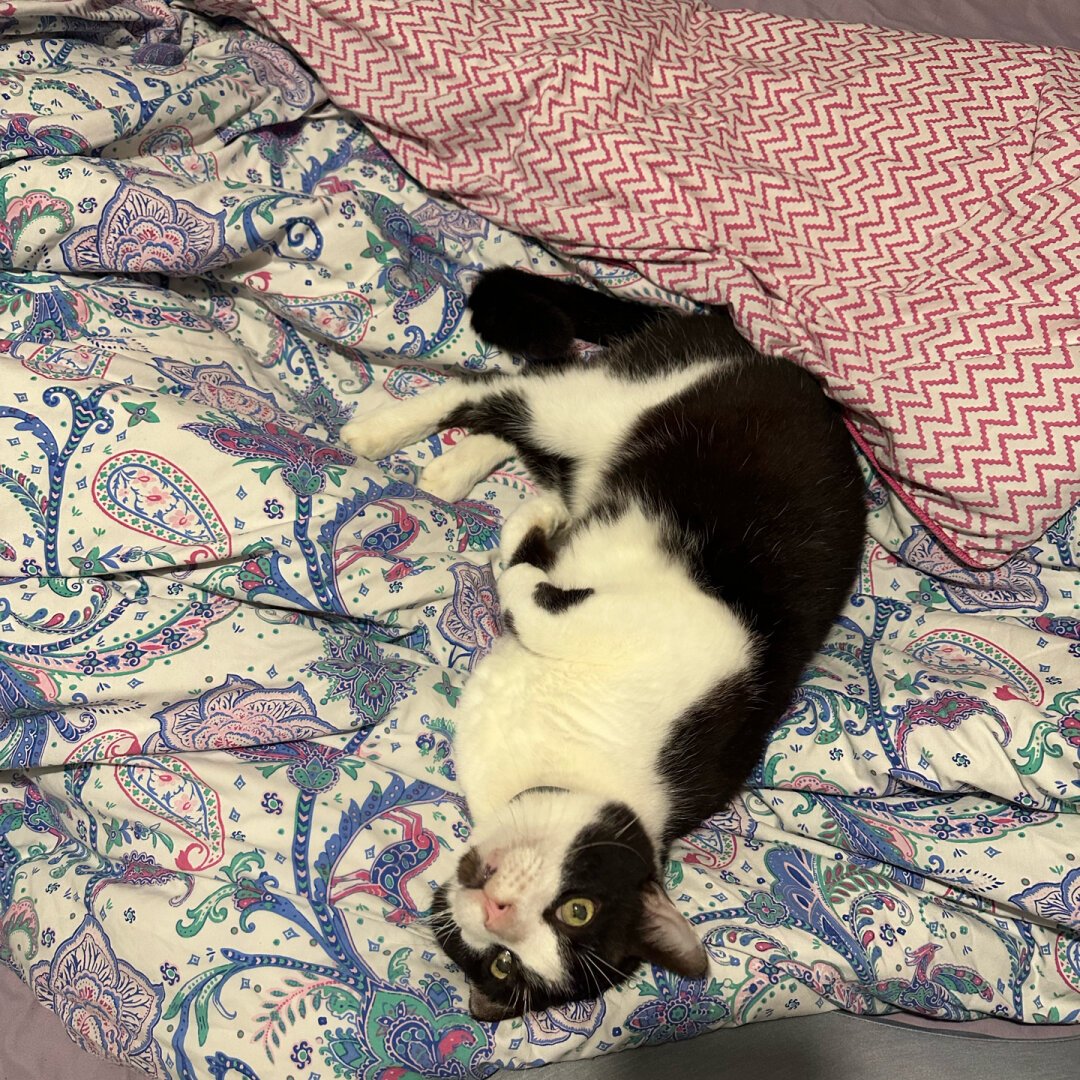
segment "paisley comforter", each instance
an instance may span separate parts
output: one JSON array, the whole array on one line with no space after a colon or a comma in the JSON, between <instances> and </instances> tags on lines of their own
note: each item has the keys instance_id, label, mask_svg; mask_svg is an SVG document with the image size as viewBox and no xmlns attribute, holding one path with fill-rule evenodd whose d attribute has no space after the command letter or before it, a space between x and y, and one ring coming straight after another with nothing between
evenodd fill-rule
<instances>
[{"instance_id":1,"label":"paisley comforter","mask_svg":"<svg viewBox=\"0 0 1080 1080\"><path fill-rule=\"evenodd\" d=\"M513 362L479 343L461 315L476 270L509 261L547 273L571 273L541 248L419 188L286 51L246 28L156 0L0 2L0 943L0 957L86 1048L161 1077L461 1077L691 1036L711 1028L828 1009L1068 1023L1080 1016L1080 526L1072 512L998 571L963 569L867 469L869 532L857 591L792 703L745 797L683 841L667 869L667 885L708 943L713 970L701 983L646 969L634 985L595 1001L491 1027L468 1018L460 975L446 964L421 921L431 891L470 833L454 770L454 715L467 674L500 628L488 560L501 518L532 486L513 463L453 507L413 486L419 467L461 434L453 431L375 466L355 460L337 438L344 421L378 397L411 395L456 370L485 370ZM631 272L587 263L575 268L633 296L659 295Z\"/></svg>"}]
</instances>

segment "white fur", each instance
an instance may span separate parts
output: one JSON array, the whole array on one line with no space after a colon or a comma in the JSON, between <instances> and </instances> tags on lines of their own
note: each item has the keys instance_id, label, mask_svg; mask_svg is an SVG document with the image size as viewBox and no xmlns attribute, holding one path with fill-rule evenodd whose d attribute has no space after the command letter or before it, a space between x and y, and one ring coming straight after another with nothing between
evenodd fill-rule
<instances>
[{"instance_id":1,"label":"white fur","mask_svg":"<svg viewBox=\"0 0 1080 1080\"><path fill-rule=\"evenodd\" d=\"M554 931L541 915L558 893L563 865L583 822L592 819L606 801L590 795L530 793L501 807L494 819L476 829L472 841L483 859L497 863L497 869L485 887L491 898L514 905L514 920L502 935L485 928L480 893L453 885L450 892L451 910L467 945L480 952L494 945L512 949L519 963L550 986L565 984L567 976ZM506 848L500 845L507 835L514 836L514 843Z\"/></svg>"},{"instance_id":2,"label":"white fur","mask_svg":"<svg viewBox=\"0 0 1080 1080\"><path fill-rule=\"evenodd\" d=\"M372 460L378 460L433 433L442 419L456 406L474 396L475 387L466 381L449 381L422 394L418 394L404 401L384 403L352 420L342 428L341 437L359 456Z\"/></svg>"},{"instance_id":3,"label":"white fur","mask_svg":"<svg viewBox=\"0 0 1080 1080\"><path fill-rule=\"evenodd\" d=\"M483 827L520 791L544 784L628 803L656 842L669 813L668 794L658 775L657 761L674 721L718 683L748 666L752 649L748 632L730 608L703 593L659 548L658 525L635 507L610 526L597 522L573 536L549 575L524 563L511 568L499 580L500 603L514 615L515 635L503 635L470 677L461 701L455 751L458 773L474 819ZM561 588L593 588L596 594L568 610L553 615L531 601L536 582L546 579ZM660 626L674 629L674 634L656 634Z\"/></svg>"},{"instance_id":4,"label":"white fur","mask_svg":"<svg viewBox=\"0 0 1080 1080\"><path fill-rule=\"evenodd\" d=\"M657 764L674 724L717 685L750 666L754 644L745 626L728 606L703 592L663 547L665 523L633 502L613 521L595 519L573 532L548 573L524 563L508 568L499 580L500 603L513 615L514 634L503 634L469 679L458 710L455 752L458 774L476 825L474 845L497 869L483 887L488 896L515 907L501 937L485 927L481 892L449 884L450 909L466 943L476 950L507 946L528 970L554 986L565 981L556 935L541 914L557 898L562 866L573 840L608 801L626 803L637 815L658 850L671 807ZM582 517L600 494L601 476L644 411L689 388L722 365L720 361L704 361L642 381L619 378L605 368L571 368L480 383L449 383L401 404L384 407L348 425L343 434L357 452L373 458L426 435L459 404L511 389L523 396L531 417L530 439L546 449L578 459L569 507L555 494L544 494L523 505L504 525L502 555L506 560L532 527L551 533ZM468 491L481 465L495 466L506 444L497 439L466 451L471 439L428 467L429 485L448 498ZM584 601L556 614L543 610L533 599L537 584L545 581L560 588L594 590ZM562 788L571 794L538 792L514 798L539 785Z\"/></svg>"},{"instance_id":5,"label":"white fur","mask_svg":"<svg viewBox=\"0 0 1080 1080\"><path fill-rule=\"evenodd\" d=\"M448 502L456 502L466 497L478 483L514 454L514 446L495 436L482 434L470 436L443 451L441 455L424 468L422 480L423 489L433 495Z\"/></svg>"},{"instance_id":6,"label":"white fur","mask_svg":"<svg viewBox=\"0 0 1080 1080\"><path fill-rule=\"evenodd\" d=\"M608 468L614 453L643 412L677 395L720 366L716 360L708 360L652 378L632 381L618 377L602 367L576 367L519 380L514 388L522 390L529 406L540 445L548 450L577 458L580 464L570 501L570 510L577 515L593 500L601 473Z\"/></svg>"}]
</instances>

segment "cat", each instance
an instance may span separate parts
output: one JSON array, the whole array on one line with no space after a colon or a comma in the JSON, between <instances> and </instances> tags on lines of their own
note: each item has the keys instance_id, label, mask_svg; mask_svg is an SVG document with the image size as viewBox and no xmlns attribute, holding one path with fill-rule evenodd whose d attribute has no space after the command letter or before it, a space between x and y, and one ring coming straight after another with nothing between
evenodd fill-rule
<instances>
[{"instance_id":1,"label":"cat","mask_svg":"<svg viewBox=\"0 0 1080 1080\"><path fill-rule=\"evenodd\" d=\"M866 525L861 473L839 411L810 374L787 360L763 356L739 335L726 311L685 316L504 266L481 274L468 300L474 329L489 343L529 359L524 371L461 377L349 423L342 434L357 454L375 460L444 428L462 426L471 433L425 467L420 486L453 502L515 454L543 489L509 516L503 528L498 590L505 630L469 677L457 711L455 766L476 827L453 877L435 892L433 926L437 941L468 978L472 1016L489 1022L600 995L648 961L686 977L704 977L709 961L699 936L663 891L662 872L671 844L727 804L747 779L801 677L850 593ZM578 360L576 338L605 347L589 363Z\"/></svg>"}]
</instances>

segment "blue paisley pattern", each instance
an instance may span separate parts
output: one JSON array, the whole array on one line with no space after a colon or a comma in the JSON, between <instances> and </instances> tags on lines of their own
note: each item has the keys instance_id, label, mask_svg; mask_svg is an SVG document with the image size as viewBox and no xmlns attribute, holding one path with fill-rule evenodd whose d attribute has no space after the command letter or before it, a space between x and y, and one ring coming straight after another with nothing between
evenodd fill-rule
<instances>
[{"instance_id":1,"label":"blue paisley pattern","mask_svg":"<svg viewBox=\"0 0 1080 1080\"><path fill-rule=\"evenodd\" d=\"M296 58L250 29L159 0L113 0L81 19L64 0L42 0L0 39L0 513L0 958L88 1049L158 1077L463 1077L695 1035L714 1027L830 1009L1067 1023L1080 1018L1080 887L1077 770L1080 765L1080 527L1075 510L998 571L960 568L868 473L870 531L854 596L807 674L744 795L678 844L665 885L704 938L713 965L701 982L646 968L621 992L491 1027L469 1018L464 984L438 951L421 918L471 831L455 776L454 735L462 687L501 629L488 560L501 520L533 487L513 461L452 507L417 488L421 468L461 434L434 436L378 465L356 460L338 438L363 396L399 400L461 371L494 370L515 362L478 341L463 315L467 287L481 268L510 262L552 275L572 273L540 248L416 186L356 119L335 110ZM626 295L657 297L657 289L622 269L590 262L580 269Z\"/></svg>"},{"instance_id":2,"label":"blue paisley pattern","mask_svg":"<svg viewBox=\"0 0 1080 1080\"><path fill-rule=\"evenodd\" d=\"M59 247L67 269L78 272L111 270L124 273L157 272L193 273L209 269L215 260L226 259L230 253L224 244L223 211L212 216L186 200L174 198L128 179L122 183L102 211L100 224L83 226L65 238Z\"/></svg>"}]
</instances>

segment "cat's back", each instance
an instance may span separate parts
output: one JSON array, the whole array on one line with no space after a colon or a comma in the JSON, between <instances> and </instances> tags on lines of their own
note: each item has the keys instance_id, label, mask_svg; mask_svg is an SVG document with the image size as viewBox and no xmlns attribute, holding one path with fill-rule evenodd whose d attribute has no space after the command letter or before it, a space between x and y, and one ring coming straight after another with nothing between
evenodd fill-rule
<instances>
[{"instance_id":1,"label":"cat's back","mask_svg":"<svg viewBox=\"0 0 1080 1080\"><path fill-rule=\"evenodd\" d=\"M643 413L627 433L602 482L610 500L639 499L667 524L664 545L700 586L745 614L755 632L777 637L800 658L818 645L841 606L856 572L864 534L863 482L849 435L838 410L809 373L789 361L755 354L749 347L724 350L727 338L720 338L713 366L687 389ZM695 361L707 353L710 320L683 319L662 330L666 346ZM649 348L649 334L620 346L619 361L625 366L627 350Z\"/></svg>"}]
</instances>

